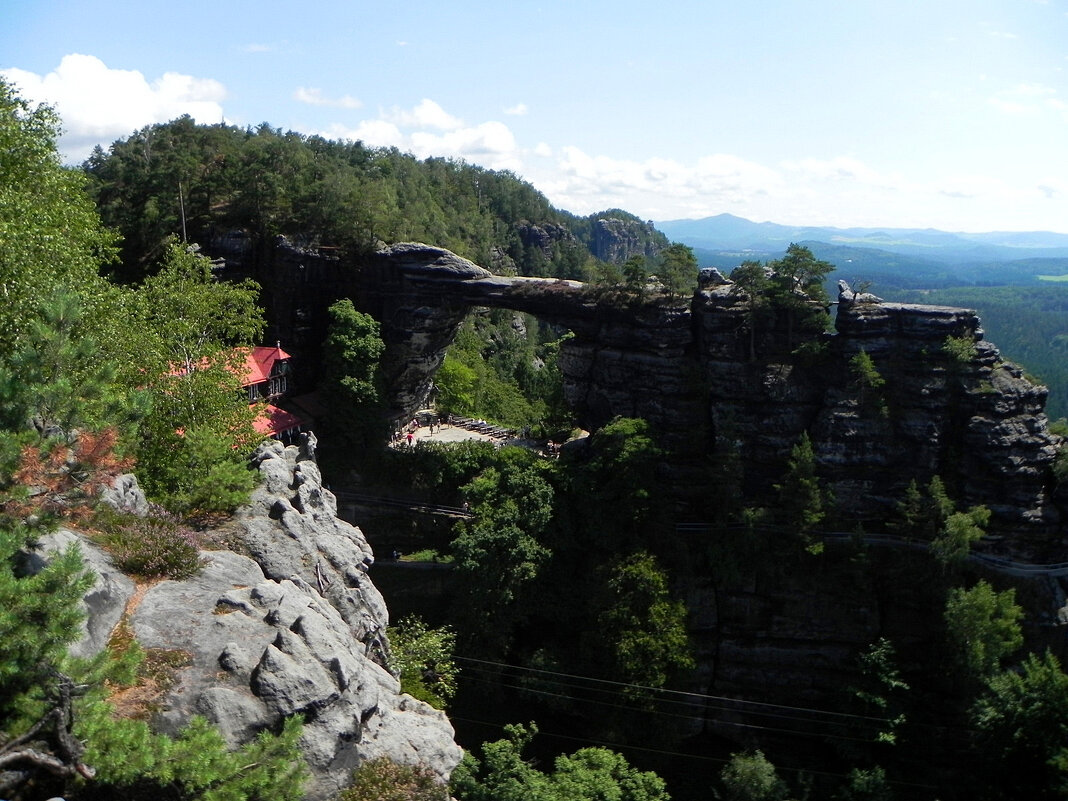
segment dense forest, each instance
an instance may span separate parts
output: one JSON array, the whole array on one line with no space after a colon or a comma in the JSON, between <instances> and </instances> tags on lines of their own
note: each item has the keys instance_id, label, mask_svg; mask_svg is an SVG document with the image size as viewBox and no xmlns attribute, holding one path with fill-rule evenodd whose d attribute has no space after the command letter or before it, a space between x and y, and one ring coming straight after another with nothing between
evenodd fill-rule
<instances>
[{"instance_id":1,"label":"dense forest","mask_svg":"<svg viewBox=\"0 0 1068 801\"><path fill-rule=\"evenodd\" d=\"M187 117L146 128L112 145L107 154L98 148L83 165L103 223L121 232L120 256L111 273L122 280L137 280L157 261L168 237L177 236L209 246L214 237L236 230L244 232L260 246L283 234L304 245L338 249L353 258L383 242L420 241L443 247L501 273L583 279L594 262L596 220L606 216L638 224L637 250L651 257L668 244L664 235L621 209L582 218L553 208L542 194L510 172L488 170L457 161L433 158L421 161L394 149L369 148L358 142L336 142L261 125L254 130L222 125L200 127Z\"/></svg>"},{"instance_id":2,"label":"dense forest","mask_svg":"<svg viewBox=\"0 0 1068 801\"><path fill-rule=\"evenodd\" d=\"M866 546L863 532L832 548L820 536L836 524L834 501L822 488L809 439L795 443L771 498L746 498L739 492L740 453L724 448L705 463L708 523L696 531L679 526L668 503L663 449L646 420L620 417L550 458L532 449L477 445L358 448L356 469L383 485L466 509L454 527L396 519L396 530L450 565L447 598L430 598L392 630L397 674L412 695L456 711L458 729L469 714L498 727L464 743L469 752L447 791L461 801L729 799L1064 798L1068 791L1068 680L1042 629L1025 615L1032 585L980 570L965 559L990 517L987 508L957 505L939 478L910 489L886 529L921 547L884 551ZM244 467L258 410L239 398L231 361L237 347L259 344L264 322L253 281L222 282L203 252L238 230L261 256L277 236L356 260L383 241L426 240L504 273L590 279L624 303L649 292L676 297L696 278L694 256L622 210L581 218L556 209L516 175L261 127L198 126L185 118L139 131L74 170L60 167L55 146L59 122L49 109L31 107L0 82L0 271L8 323L0 334L0 790L10 798L243 799L300 798L299 719L232 752L206 724L169 737L152 733L143 719L115 713L113 691L160 677L130 636L118 636L96 661L72 660L65 648L79 636L77 601L88 587L74 551L32 576L19 569L18 552L60 522L83 528L129 572L147 580L196 574L199 548L219 547L216 525L248 496L254 474ZM697 692L714 667L701 663L691 631L701 612L682 588L701 587L726 599L729 587L766 588L800 579L885 595L924 610L914 630L889 630L855 653L839 690L814 709ZM469 318L442 368L442 400L459 409L571 436L553 361L564 333L497 311ZM334 401L336 433L366 444L386 435L353 412L377 404L378 323L342 302L332 307L321 389ZM828 324L823 285L832 265L793 245L782 259L744 264L736 277L754 319L783 314L792 336L820 336ZM446 798L425 772L387 762L360 766L342 801ZM155 504L146 519L117 515L95 505L97 487L133 468ZM851 365L851 380L877 398L881 377L861 352ZM606 252L599 220L629 223L627 247ZM700 729L710 709L735 729L730 737Z\"/></svg>"}]
</instances>

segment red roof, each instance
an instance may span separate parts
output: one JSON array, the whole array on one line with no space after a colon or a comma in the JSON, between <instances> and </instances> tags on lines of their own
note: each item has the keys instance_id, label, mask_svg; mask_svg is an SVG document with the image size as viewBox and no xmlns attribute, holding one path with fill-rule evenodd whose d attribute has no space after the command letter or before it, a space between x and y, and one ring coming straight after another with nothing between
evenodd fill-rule
<instances>
[{"instance_id":1,"label":"red roof","mask_svg":"<svg viewBox=\"0 0 1068 801\"><path fill-rule=\"evenodd\" d=\"M268 381L273 371L275 364L279 361L289 359L290 355L279 347L240 348L239 352L243 351L245 355L242 376L242 386L248 386Z\"/></svg>"},{"instance_id":2,"label":"red roof","mask_svg":"<svg viewBox=\"0 0 1068 801\"><path fill-rule=\"evenodd\" d=\"M259 433L265 435L277 434L302 425L304 421L298 416L272 405L268 404L254 422L255 430Z\"/></svg>"},{"instance_id":3,"label":"red roof","mask_svg":"<svg viewBox=\"0 0 1068 801\"><path fill-rule=\"evenodd\" d=\"M243 388L268 381L275 365L279 361L289 359L290 355L279 347L269 347L262 346L253 348L237 348L235 352L244 356L244 363L233 371L241 377ZM186 368L179 366L174 366L169 374L173 376L181 376L186 374ZM207 359L200 363L202 367L207 365Z\"/></svg>"}]
</instances>

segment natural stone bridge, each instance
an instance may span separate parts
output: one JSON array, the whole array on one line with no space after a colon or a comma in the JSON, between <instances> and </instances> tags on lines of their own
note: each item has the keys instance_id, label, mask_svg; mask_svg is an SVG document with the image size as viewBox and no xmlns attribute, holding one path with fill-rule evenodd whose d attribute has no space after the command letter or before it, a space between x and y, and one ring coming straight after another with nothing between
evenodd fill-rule
<instances>
[{"instance_id":1,"label":"natural stone bridge","mask_svg":"<svg viewBox=\"0 0 1068 801\"><path fill-rule=\"evenodd\" d=\"M575 332L562 346L559 359L566 397L584 427L594 428L618 415L646 418L658 431L671 456L664 464L665 475L682 495L708 493L708 461L736 451L746 466L739 480L746 489L765 493L781 478L786 458L803 431L811 436L821 474L840 505L860 518L886 518L913 477L921 484L940 474L960 505L984 503L994 512L994 525L1002 530L1044 532L1055 530L1061 518L1051 499L1051 467L1060 439L1048 431L1044 408L1047 390L1030 382L984 338L976 313L962 309L887 303L845 292L840 296L834 333L813 336L814 356L800 356L783 335L784 326L772 324L762 330L754 349L746 300L731 292L730 282L707 282L688 300L673 305L660 300L620 302L575 281L498 276L444 249L401 243L382 250L357 267L342 265L325 272L305 257L298 270L318 269L332 297L346 297L380 321L387 348L383 371L392 413L400 418L425 405L435 373L464 316L474 307L505 308L527 313ZM851 367L851 359L863 349L886 380L879 404L870 404ZM974 355L962 363L944 351L947 336L975 339ZM275 296L274 303L297 303L292 298Z\"/></svg>"},{"instance_id":2,"label":"natural stone bridge","mask_svg":"<svg viewBox=\"0 0 1068 801\"><path fill-rule=\"evenodd\" d=\"M665 396L681 394L670 386L678 381L681 363L694 343L689 304L624 307L606 301L580 281L498 276L446 250L411 244L400 244L379 252L361 271L360 305L380 320L387 353L383 368L392 411L400 418L423 405L430 391L432 379L462 320L472 307L504 308L531 314L544 321L569 329L576 335L562 346L560 361L567 398L585 426L595 427L618 415L644 417L668 431L679 415L661 408ZM599 381L590 381L594 370L601 373Z\"/></svg>"}]
</instances>

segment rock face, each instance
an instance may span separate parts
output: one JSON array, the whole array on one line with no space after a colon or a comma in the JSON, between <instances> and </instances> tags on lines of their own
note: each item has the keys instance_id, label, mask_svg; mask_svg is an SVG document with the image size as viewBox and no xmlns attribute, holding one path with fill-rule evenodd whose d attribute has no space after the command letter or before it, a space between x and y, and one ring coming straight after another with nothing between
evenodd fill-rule
<instances>
[{"instance_id":1,"label":"rock face","mask_svg":"<svg viewBox=\"0 0 1068 801\"><path fill-rule=\"evenodd\" d=\"M968 310L884 303L873 295L841 289L834 335L812 334L800 351L784 320L774 320L753 331L746 301L721 274L707 270L693 299L675 306L613 298L575 281L499 276L444 249L409 243L384 248L358 265L280 243L271 271L257 275L265 288L273 337L292 344L304 366L315 364L328 304L344 296L379 320L387 347L382 368L390 415L400 421L425 406L433 390L433 377L463 318L474 307L494 307L529 313L575 333L560 349L565 393L583 428L594 429L616 415L643 416L662 433L674 456L665 467L682 510L700 505L684 496L701 494L702 466L733 448L745 461L744 487L752 493L768 493L781 478L790 449L803 431L812 438L821 477L858 521L886 515L912 478L924 485L937 473L960 504L985 504L994 511L993 529L1034 539L1058 531L1068 491L1056 488L1049 471L1059 439L1049 433L1043 411L1046 389L1031 384L984 339L977 316ZM887 386L875 395L859 388L851 361L863 349ZM962 360L945 351L946 336L975 339L976 348Z\"/></svg>"},{"instance_id":2,"label":"rock face","mask_svg":"<svg viewBox=\"0 0 1068 801\"><path fill-rule=\"evenodd\" d=\"M273 442L263 444L254 457L264 480L238 518L251 558L226 551L204 553L209 563L197 577L187 581L165 581L151 587L130 619L135 635L145 647L187 651L192 659L163 703L157 724L168 731L179 728L192 714L201 714L220 727L227 741L236 744L296 713L305 719L302 747L312 772L309 799L329 798L349 781L353 769L365 760L384 755L402 763L427 765L445 780L462 755L445 714L400 692L399 682L386 670L388 612L365 570L374 559L361 531L335 517L336 498L322 486L319 469L306 443L300 448Z\"/></svg>"},{"instance_id":3,"label":"rock face","mask_svg":"<svg viewBox=\"0 0 1068 801\"><path fill-rule=\"evenodd\" d=\"M353 770L364 761L384 755L400 763L425 765L445 781L462 756L446 715L400 692L399 681L386 670L388 613L381 596L366 574L373 557L361 531L335 517L336 499L323 485L308 443L300 448L270 441L255 456L263 481L237 519L249 556L227 551L204 551L205 569L189 580L159 582L149 587L127 618L142 647L180 654L174 686L159 700L153 726L172 734L197 714L217 725L229 745L243 744L262 730L277 730L285 717L299 715L305 720L301 746L311 771L308 799L330 799L349 782ZM84 657L100 652L134 592L134 583L114 568L106 555L67 530L47 538L25 559L27 570L39 569L49 553L78 541L88 564L99 577L86 599L87 631L73 652Z\"/></svg>"},{"instance_id":4,"label":"rock face","mask_svg":"<svg viewBox=\"0 0 1068 801\"><path fill-rule=\"evenodd\" d=\"M657 242L652 234L656 233L651 226L635 220L612 217L603 217L593 222L593 240L590 248L597 259L617 264L623 264L633 256L652 257L656 255L663 243Z\"/></svg>"},{"instance_id":5,"label":"rock face","mask_svg":"<svg viewBox=\"0 0 1068 801\"><path fill-rule=\"evenodd\" d=\"M354 295L382 324L393 413L400 419L426 403L433 376L469 307L488 306L528 312L575 333L560 349L566 396L584 428L595 428L617 415L644 417L660 431L673 454L668 470L684 505L687 488L699 494L701 463L734 448L746 463L745 488L759 497L780 480L789 451L804 431L812 438L820 475L846 512L859 520L887 517L912 479L923 485L940 474L960 505L986 504L992 511L996 531L1038 536L1056 531L1063 517L1050 498L1050 470L1060 439L1049 432L1043 411L1047 390L1026 380L1019 368L1002 360L996 348L984 341L978 317L970 310L885 303L872 294L840 293L835 334L811 333L800 343L785 316L752 327L747 301L724 276L707 273L691 302L676 305L609 298L575 281L496 276L444 250L406 243L382 250L363 271ZM863 350L886 385L884 390L867 390L857 376L854 359ZM963 354L946 350L947 336L966 343Z\"/></svg>"},{"instance_id":6,"label":"rock face","mask_svg":"<svg viewBox=\"0 0 1068 801\"><path fill-rule=\"evenodd\" d=\"M96 575L95 582L83 598L82 611L85 616L82 626L82 637L68 649L72 655L81 658L89 658L101 652L106 646L113 630L122 618L127 603L135 592L134 582L115 567L108 555L86 541L78 533L65 529L60 529L39 538L34 549L22 555L20 568L27 574L36 574L46 565L51 553L65 551L71 547L78 547L87 568Z\"/></svg>"},{"instance_id":7,"label":"rock face","mask_svg":"<svg viewBox=\"0 0 1068 801\"><path fill-rule=\"evenodd\" d=\"M547 260L551 258L554 247L562 243L575 243L575 237L567 227L559 224L549 224L537 225L524 220L516 224L516 232L526 249L538 249Z\"/></svg>"}]
</instances>

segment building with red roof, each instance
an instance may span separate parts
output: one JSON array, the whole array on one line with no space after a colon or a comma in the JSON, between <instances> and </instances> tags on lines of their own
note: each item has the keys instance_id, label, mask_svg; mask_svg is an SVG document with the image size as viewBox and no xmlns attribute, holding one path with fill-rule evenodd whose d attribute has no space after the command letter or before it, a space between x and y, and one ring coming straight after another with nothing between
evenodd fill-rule
<instances>
[{"instance_id":1,"label":"building with red roof","mask_svg":"<svg viewBox=\"0 0 1068 801\"><path fill-rule=\"evenodd\" d=\"M302 418L273 404L287 393L290 371L289 360L291 356L278 345L271 347L264 346L239 348L236 352L244 357L243 362L231 369L240 377L242 388L247 391L249 405L266 404L254 423L255 430L264 436L290 439L306 424ZM185 375L188 371L183 368L175 368L171 374L176 376Z\"/></svg>"},{"instance_id":2,"label":"building with red roof","mask_svg":"<svg viewBox=\"0 0 1068 801\"><path fill-rule=\"evenodd\" d=\"M254 423L256 431L264 436L289 438L298 433L305 422L298 416L271 403L285 395L288 390L289 364L290 355L282 349L279 342L275 347L242 348L245 358L241 368L242 385L247 391L250 404L265 403L265 407Z\"/></svg>"},{"instance_id":3,"label":"building with red roof","mask_svg":"<svg viewBox=\"0 0 1068 801\"><path fill-rule=\"evenodd\" d=\"M283 396L288 390L289 363L290 355L281 348L280 344L273 347L265 347L243 348L238 350L244 353L245 359L241 369L242 386L248 390L250 403L273 400Z\"/></svg>"}]
</instances>

